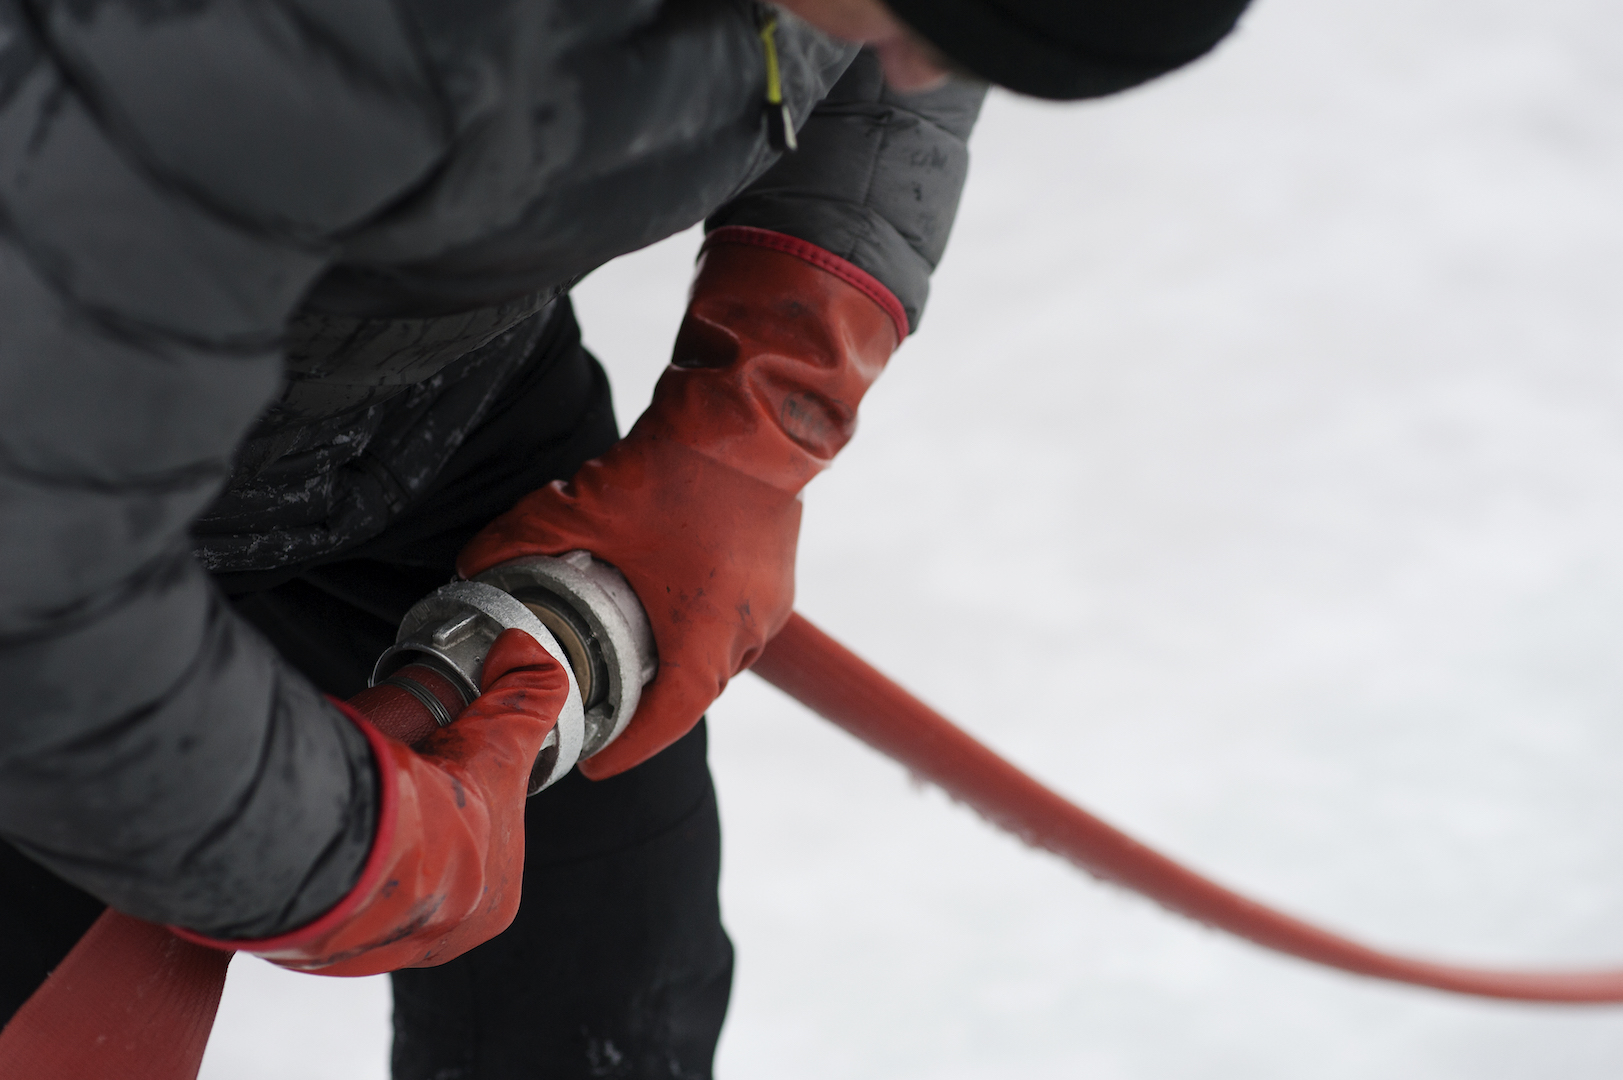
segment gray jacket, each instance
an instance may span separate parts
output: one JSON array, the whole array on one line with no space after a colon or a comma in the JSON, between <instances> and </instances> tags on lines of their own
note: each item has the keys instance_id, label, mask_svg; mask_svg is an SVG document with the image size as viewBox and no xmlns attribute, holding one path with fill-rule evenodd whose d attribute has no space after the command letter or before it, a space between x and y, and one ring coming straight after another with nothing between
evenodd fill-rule
<instances>
[{"instance_id":1,"label":"gray jacket","mask_svg":"<svg viewBox=\"0 0 1623 1080\"><path fill-rule=\"evenodd\" d=\"M329 558L376 536L431 482L525 359L533 317L597 265L704 220L790 232L855 262L892 288L916 323L955 211L980 90L964 83L906 98L885 91L875 62L781 14L777 39L802 149L781 159L767 144L759 5L718 0L0 0L0 686L0 834L58 873L130 913L233 937L270 934L308 921L350 887L370 842L375 794L367 749L353 728L224 604L204 571L268 569Z\"/></svg>"}]
</instances>

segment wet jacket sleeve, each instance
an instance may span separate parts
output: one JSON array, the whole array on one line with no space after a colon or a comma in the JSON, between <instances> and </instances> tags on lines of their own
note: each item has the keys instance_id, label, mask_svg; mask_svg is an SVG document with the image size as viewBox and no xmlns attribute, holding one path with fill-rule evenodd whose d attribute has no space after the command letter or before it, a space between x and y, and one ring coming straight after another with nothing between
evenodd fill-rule
<instances>
[{"instance_id":1,"label":"wet jacket sleeve","mask_svg":"<svg viewBox=\"0 0 1623 1080\"><path fill-rule=\"evenodd\" d=\"M986 93L983 85L954 79L936 91L903 95L886 88L876 56L863 50L799 130L799 151L785 155L741 194L709 217L705 227L749 226L781 232L807 240L861 267L884 283L901 301L916 330L927 295L930 275L941 258L955 216L968 165L967 141Z\"/></svg>"},{"instance_id":2,"label":"wet jacket sleeve","mask_svg":"<svg viewBox=\"0 0 1623 1080\"><path fill-rule=\"evenodd\" d=\"M444 145L435 108L386 3L34 3L0 0L0 507L0 835L66 879L135 915L227 936L264 936L314 917L347 889L371 841L374 777L361 736L222 602L191 557L186 530L227 478L234 446L279 387L281 334L288 315L328 261L329 238L367 217L430 168Z\"/></svg>"}]
</instances>

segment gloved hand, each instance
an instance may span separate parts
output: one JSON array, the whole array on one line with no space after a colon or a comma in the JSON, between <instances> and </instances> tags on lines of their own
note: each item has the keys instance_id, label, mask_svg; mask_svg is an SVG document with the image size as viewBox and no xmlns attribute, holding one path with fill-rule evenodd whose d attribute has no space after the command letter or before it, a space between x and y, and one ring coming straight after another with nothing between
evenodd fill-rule
<instances>
[{"instance_id":1,"label":"gloved hand","mask_svg":"<svg viewBox=\"0 0 1623 1080\"><path fill-rule=\"evenodd\" d=\"M764 230L730 227L713 231L704 246L671 365L659 380L651 403L625 438L574 476L532 493L476 536L459 556L458 569L467 578L510 559L584 549L621 570L648 611L660 662L626 732L579 768L593 779L615 775L646 760L688 732L736 673L749 666L791 613L801 490L853 435L857 405L908 330L902 305L882 284L852 264L802 240Z\"/></svg>"},{"instance_id":2,"label":"gloved hand","mask_svg":"<svg viewBox=\"0 0 1623 1080\"><path fill-rule=\"evenodd\" d=\"M453 722L411 747L381 733L367 718L368 704L382 716L390 706L390 696L367 691L343 707L371 742L382 790L375 840L358 883L335 907L311 924L272 939L219 941L176 929L180 936L205 945L254 953L284 967L330 975L355 976L444 963L499 934L512 922L519 905L524 855L524 811L531 766L565 703L569 684L565 670L529 634L510 628L496 639L484 662L480 694Z\"/></svg>"}]
</instances>

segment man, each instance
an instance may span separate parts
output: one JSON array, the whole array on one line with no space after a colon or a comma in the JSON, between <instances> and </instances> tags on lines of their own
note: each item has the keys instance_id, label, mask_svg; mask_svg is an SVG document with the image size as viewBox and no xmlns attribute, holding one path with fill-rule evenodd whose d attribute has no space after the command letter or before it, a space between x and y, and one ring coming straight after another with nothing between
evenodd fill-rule
<instances>
[{"instance_id":1,"label":"man","mask_svg":"<svg viewBox=\"0 0 1623 1080\"><path fill-rule=\"evenodd\" d=\"M1056 99L1095 96L1135 84L1205 53L1235 23L1242 0L1171 0L1106 8L1028 0L796 0L776 8L728 0L567 3L556 0L191 0L7 3L0 70L0 554L0 667L10 699L0 717L0 1016L9 1016L106 905L301 969L340 975L395 970L397 1078L707 1075L730 988L731 952L716 905L719 838L700 715L788 615L801 489L849 438L860 398L918 318L957 203L983 78ZM558 668L523 634L504 636L486 662L485 694L435 740L413 751L380 736L362 713L322 697L356 695L406 607L454 573L580 547L624 571L653 622L661 666L624 736L527 804L523 777L561 702ZM710 232L671 366L634 431L617 440L604 375L580 344L567 290L595 266L704 220Z\"/></svg>"}]
</instances>

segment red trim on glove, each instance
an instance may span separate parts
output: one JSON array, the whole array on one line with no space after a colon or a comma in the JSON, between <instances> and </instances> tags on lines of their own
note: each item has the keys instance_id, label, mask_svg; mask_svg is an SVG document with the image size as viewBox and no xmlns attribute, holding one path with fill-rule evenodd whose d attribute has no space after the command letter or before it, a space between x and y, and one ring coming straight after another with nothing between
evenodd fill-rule
<instances>
[{"instance_id":1,"label":"red trim on glove","mask_svg":"<svg viewBox=\"0 0 1623 1080\"><path fill-rule=\"evenodd\" d=\"M910 327L905 309L895 294L876 278L859 267L810 242L783 233L747 226L724 226L709 233L701 249L701 253L714 245L726 243L762 247L794 256L837 277L861 291L882 308L896 325L898 347L908 335Z\"/></svg>"}]
</instances>

